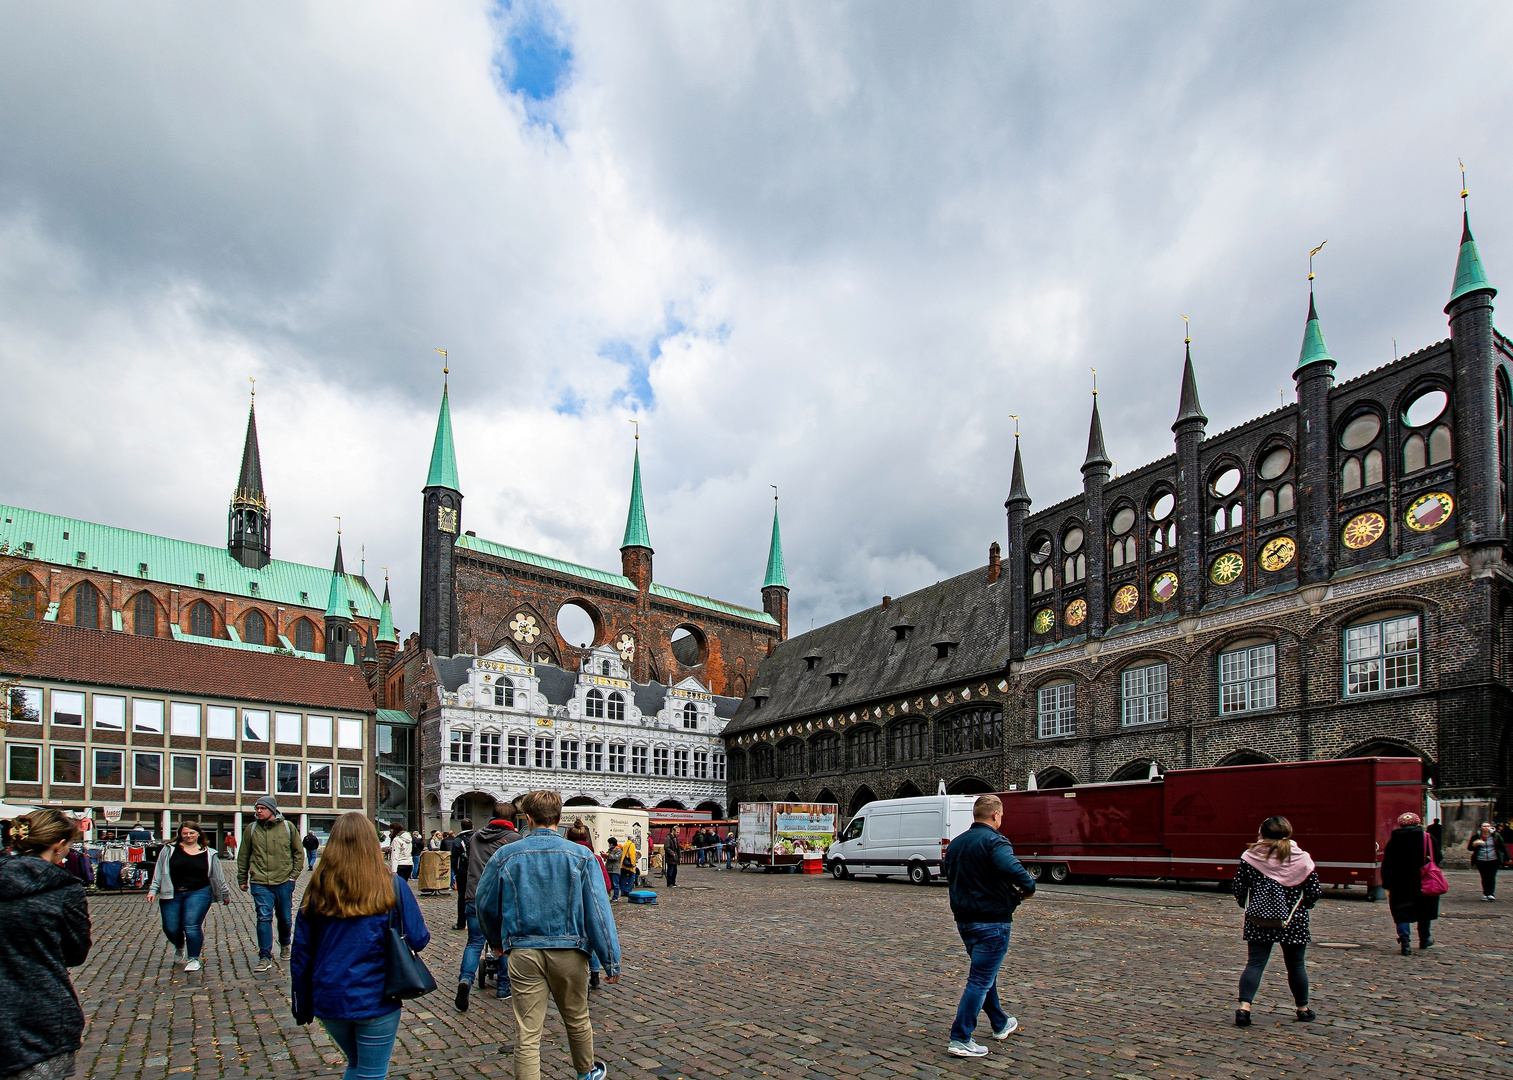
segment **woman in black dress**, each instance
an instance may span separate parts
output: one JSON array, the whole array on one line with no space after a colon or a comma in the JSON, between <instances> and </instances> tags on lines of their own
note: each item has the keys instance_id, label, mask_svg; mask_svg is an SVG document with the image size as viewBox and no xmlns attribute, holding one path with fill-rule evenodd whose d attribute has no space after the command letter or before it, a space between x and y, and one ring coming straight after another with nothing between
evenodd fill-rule
<instances>
[{"instance_id":1,"label":"woman in black dress","mask_svg":"<svg viewBox=\"0 0 1513 1080\"><path fill-rule=\"evenodd\" d=\"M1438 895L1423 895L1421 888L1422 869L1431 856L1437 865L1442 863L1443 854L1439 844L1422 828L1420 816L1411 812L1401 815L1385 850L1382 866L1382 881L1389 894L1389 906L1396 928L1401 955L1410 956L1410 933L1414 923L1418 928L1419 949L1433 947L1432 922L1438 917L1439 899Z\"/></svg>"}]
</instances>

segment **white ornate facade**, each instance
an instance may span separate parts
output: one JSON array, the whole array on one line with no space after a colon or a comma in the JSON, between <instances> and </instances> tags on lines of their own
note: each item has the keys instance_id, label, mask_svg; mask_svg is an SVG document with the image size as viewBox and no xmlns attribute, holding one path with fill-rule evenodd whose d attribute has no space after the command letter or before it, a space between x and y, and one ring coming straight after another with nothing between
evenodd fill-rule
<instances>
[{"instance_id":1,"label":"white ornate facade","mask_svg":"<svg viewBox=\"0 0 1513 1080\"><path fill-rule=\"evenodd\" d=\"M458 656L437 661L440 712L437 736L423 741L440 747L440 764L427 763L424 773L426 829L453 828L464 815L478 819L490 800L514 799L528 790L551 789L579 805L704 808L722 817L726 801L726 755L720 734L739 699L714 697L693 677L673 686L632 683L620 654L608 646L592 650L579 673L525 660L507 646L483 656Z\"/></svg>"}]
</instances>

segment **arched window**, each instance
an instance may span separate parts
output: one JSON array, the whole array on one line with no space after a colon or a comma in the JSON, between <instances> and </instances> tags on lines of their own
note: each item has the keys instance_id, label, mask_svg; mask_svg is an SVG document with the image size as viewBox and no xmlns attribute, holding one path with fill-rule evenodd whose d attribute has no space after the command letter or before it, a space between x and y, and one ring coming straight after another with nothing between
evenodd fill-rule
<instances>
[{"instance_id":1,"label":"arched window","mask_svg":"<svg viewBox=\"0 0 1513 1080\"><path fill-rule=\"evenodd\" d=\"M267 644L266 637L266 621L262 614L255 610L248 613L244 620L243 638L247 643L261 645Z\"/></svg>"},{"instance_id":2,"label":"arched window","mask_svg":"<svg viewBox=\"0 0 1513 1080\"><path fill-rule=\"evenodd\" d=\"M1341 491L1347 493L1360 489L1362 485L1362 474L1360 460L1355 457L1348 457L1341 470Z\"/></svg>"},{"instance_id":3,"label":"arched window","mask_svg":"<svg viewBox=\"0 0 1513 1080\"><path fill-rule=\"evenodd\" d=\"M895 725L891 732L891 759L895 762L905 762L923 760L926 756L926 725L924 720L908 720Z\"/></svg>"},{"instance_id":4,"label":"arched window","mask_svg":"<svg viewBox=\"0 0 1513 1080\"><path fill-rule=\"evenodd\" d=\"M21 574L13 583L11 590L11 604L22 618L35 619L37 615L40 588L29 574Z\"/></svg>"},{"instance_id":5,"label":"arched window","mask_svg":"<svg viewBox=\"0 0 1513 1080\"><path fill-rule=\"evenodd\" d=\"M313 625L307 619L301 619L294 625L293 639L296 650L303 652L315 652L315 635Z\"/></svg>"},{"instance_id":6,"label":"arched window","mask_svg":"<svg viewBox=\"0 0 1513 1080\"><path fill-rule=\"evenodd\" d=\"M811 745L811 771L818 773L836 771L841 768L841 742L839 737L833 734L825 733L815 737Z\"/></svg>"},{"instance_id":7,"label":"arched window","mask_svg":"<svg viewBox=\"0 0 1513 1080\"><path fill-rule=\"evenodd\" d=\"M1121 566L1134 564L1136 560L1137 550L1134 536L1128 536L1122 539L1114 539L1111 550L1111 565L1116 568Z\"/></svg>"},{"instance_id":8,"label":"arched window","mask_svg":"<svg viewBox=\"0 0 1513 1080\"><path fill-rule=\"evenodd\" d=\"M1279 514L1291 512L1294 508L1294 486L1290 483L1282 485L1277 491L1277 510Z\"/></svg>"},{"instance_id":9,"label":"arched window","mask_svg":"<svg viewBox=\"0 0 1513 1080\"><path fill-rule=\"evenodd\" d=\"M1086 556L1082 552L1073 556L1068 556L1064 563L1064 582L1071 583L1083 580L1086 576Z\"/></svg>"},{"instance_id":10,"label":"arched window","mask_svg":"<svg viewBox=\"0 0 1513 1080\"><path fill-rule=\"evenodd\" d=\"M610 663L607 659L601 662L601 675L608 676L610 673Z\"/></svg>"},{"instance_id":11,"label":"arched window","mask_svg":"<svg viewBox=\"0 0 1513 1080\"><path fill-rule=\"evenodd\" d=\"M732 781L742 781L747 780L746 755L738 750L731 750L728 754L728 762L729 776Z\"/></svg>"},{"instance_id":12,"label":"arched window","mask_svg":"<svg viewBox=\"0 0 1513 1080\"><path fill-rule=\"evenodd\" d=\"M1274 491L1268 490L1261 493L1258 500L1257 519L1263 520L1276 516L1276 497Z\"/></svg>"},{"instance_id":13,"label":"arched window","mask_svg":"<svg viewBox=\"0 0 1513 1080\"><path fill-rule=\"evenodd\" d=\"M1030 541L1031 590L1032 594L1050 590L1054 587L1054 575L1050 564L1051 550L1051 538L1043 534Z\"/></svg>"},{"instance_id":14,"label":"arched window","mask_svg":"<svg viewBox=\"0 0 1513 1080\"><path fill-rule=\"evenodd\" d=\"M215 622L213 610L207 602L201 600L195 602L190 611L190 635L209 638L215 636Z\"/></svg>"},{"instance_id":15,"label":"arched window","mask_svg":"<svg viewBox=\"0 0 1513 1080\"><path fill-rule=\"evenodd\" d=\"M605 701L603 693L597 689L589 689L586 698L586 715L591 718L604 718L606 713L605 708Z\"/></svg>"},{"instance_id":16,"label":"arched window","mask_svg":"<svg viewBox=\"0 0 1513 1080\"><path fill-rule=\"evenodd\" d=\"M1403 469L1405 473L1409 473L1424 469L1427 465L1426 443L1422 435L1415 433L1406 440L1403 451Z\"/></svg>"},{"instance_id":17,"label":"arched window","mask_svg":"<svg viewBox=\"0 0 1513 1080\"><path fill-rule=\"evenodd\" d=\"M1230 528L1238 528L1244 524L1244 510L1243 503L1237 502L1230 507Z\"/></svg>"},{"instance_id":18,"label":"arched window","mask_svg":"<svg viewBox=\"0 0 1513 1080\"><path fill-rule=\"evenodd\" d=\"M778 771L778 776L782 777L803 776L805 771L804 750L804 744L799 739L789 739L779 746L777 759Z\"/></svg>"},{"instance_id":19,"label":"arched window","mask_svg":"<svg viewBox=\"0 0 1513 1080\"><path fill-rule=\"evenodd\" d=\"M75 589L74 604L74 625L98 630L100 618L100 596L94 586L88 582L83 582Z\"/></svg>"},{"instance_id":20,"label":"arched window","mask_svg":"<svg viewBox=\"0 0 1513 1080\"><path fill-rule=\"evenodd\" d=\"M764 744L758 744L751 752L750 758L752 778L757 779L771 778L774 774L774 753L772 748Z\"/></svg>"},{"instance_id":21,"label":"arched window","mask_svg":"<svg viewBox=\"0 0 1513 1080\"><path fill-rule=\"evenodd\" d=\"M496 681L494 688L494 700L496 707L515 707L515 689L511 680L505 678L501 678Z\"/></svg>"},{"instance_id":22,"label":"arched window","mask_svg":"<svg viewBox=\"0 0 1513 1080\"><path fill-rule=\"evenodd\" d=\"M1447 426L1441 425L1432 430L1429 440L1429 465L1437 465L1450 461L1452 455L1451 432Z\"/></svg>"},{"instance_id":23,"label":"arched window","mask_svg":"<svg viewBox=\"0 0 1513 1080\"><path fill-rule=\"evenodd\" d=\"M881 733L878 729L870 727L852 732L848 738L848 746L850 767L857 768L876 767L882 764L882 750Z\"/></svg>"},{"instance_id":24,"label":"arched window","mask_svg":"<svg viewBox=\"0 0 1513 1080\"><path fill-rule=\"evenodd\" d=\"M1213 529L1214 533L1221 533L1227 530L1227 512L1225 508L1221 506L1215 512L1213 523Z\"/></svg>"},{"instance_id":25,"label":"arched window","mask_svg":"<svg viewBox=\"0 0 1513 1080\"><path fill-rule=\"evenodd\" d=\"M619 692L612 692L607 698L608 712L608 719L623 722L625 718L625 699Z\"/></svg>"},{"instance_id":26,"label":"arched window","mask_svg":"<svg viewBox=\"0 0 1513 1080\"><path fill-rule=\"evenodd\" d=\"M942 756L966 754L996 749L1002 745L1003 717L1001 707L985 707L958 712L937 722L937 753Z\"/></svg>"},{"instance_id":27,"label":"arched window","mask_svg":"<svg viewBox=\"0 0 1513 1080\"><path fill-rule=\"evenodd\" d=\"M1384 458L1382 452L1377 449L1371 449L1364 457L1364 486L1369 487L1383 483L1383 470Z\"/></svg>"},{"instance_id":28,"label":"arched window","mask_svg":"<svg viewBox=\"0 0 1513 1080\"><path fill-rule=\"evenodd\" d=\"M683 729L696 730L698 726L698 710L696 704L689 702L684 705L682 712Z\"/></svg>"}]
</instances>

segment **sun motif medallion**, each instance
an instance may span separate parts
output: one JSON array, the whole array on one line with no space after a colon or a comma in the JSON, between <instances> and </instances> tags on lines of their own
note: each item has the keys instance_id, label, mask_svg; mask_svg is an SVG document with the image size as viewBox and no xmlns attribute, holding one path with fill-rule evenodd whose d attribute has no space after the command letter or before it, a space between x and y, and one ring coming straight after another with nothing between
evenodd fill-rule
<instances>
[{"instance_id":1,"label":"sun motif medallion","mask_svg":"<svg viewBox=\"0 0 1513 1080\"><path fill-rule=\"evenodd\" d=\"M518 642L529 645L541 635L534 616L524 613L518 613L511 621L509 625L513 638Z\"/></svg>"},{"instance_id":2,"label":"sun motif medallion","mask_svg":"<svg viewBox=\"0 0 1513 1080\"><path fill-rule=\"evenodd\" d=\"M1348 549L1362 549L1370 546L1379 540L1385 532L1386 524L1384 517L1378 512L1372 511L1357 515L1346 524L1343 533L1343 542Z\"/></svg>"},{"instance_id":3,"label":"sun motif medallion","mask_svg":"<svg viewBox=\"0 0 1513 1080\"><path fill-rule=\"evenodd\" d=\"M1135 609L1138 603L1138 589L1133 585L1127 584L1118 589L1113 598L1113 608L1119 614L1127 614Z\"/></svg>"},{"instance_id":4,"label":"sun motif medallion","mask_svg":"<svg viewBox=\"0 0 1513 1080\"><path fill-rule=\"evenodd\" d=\"M1217 557L1211 565L1209 575L1212 583L1221 586L1227 585L1239 579L1244 569L1244 559L1240 554L1233 552L1228 552Z\"/></svg>"},{"instance_id":5,"label":"sun motif medallion","mask_svg":"<svg viewBox=\"0 0 1513 1080\"><path fill-rule=\"evenodd\" d=\"M1048 634L1054 625L1054 614L1050 608L1043 608L1035 614L1032 625L1034 632L1038 634Z\"/></svg>"}]
</instances>

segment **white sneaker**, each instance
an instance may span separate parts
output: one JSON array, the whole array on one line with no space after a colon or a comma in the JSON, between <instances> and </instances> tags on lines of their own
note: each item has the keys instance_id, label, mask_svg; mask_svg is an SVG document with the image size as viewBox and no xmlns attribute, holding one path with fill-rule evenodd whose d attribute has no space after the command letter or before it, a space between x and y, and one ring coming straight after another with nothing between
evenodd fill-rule
<instances>
[{"instance_id":1,"label":"white sneaker","mask_svg":"<svg viewBox=\"0 0 1513 1080\"><path fill-rule=\"evenodd\" d=\"M988 1054L988 1048L976 1043L975 1040L970 1039L965 1042L953 1040L949 1043L948 1053L954 1056L965 1057L980 1057Z\"/></svg>"},{"instance_id":2,"label":"white sneaker","mask_svg":"<svg viewBox=\"0 0 1513 1080\"><path fill-rule=\"evenodd\" d=\"M174 959L175 963L182 963L184 960L185 952L183 947L175 947Z\"/></svg>"},{"instance_id":3,"label":"white sneaker","mask_svg":"<svg viewBox=\"0 0 1513 1080\"><path fill-rule=\"evenodd\" d=\"M186 963L183 970L187 973L200 971L202 966L200 958L193 958Z\"/></svg>"},{"instance_id":4,"label":"white sneaker","mask_svg":"<svg viewBox=\"0 0 1513 1080\"><path fill-rule=\"evenodd\" d=\"M992 1031L993 1038L997 1040L1002 1040L1006 1039L1016 1031L1019 1025L1016 1017L1008 1016L1004 1028Z\"/></svg>"}]
</instances>

